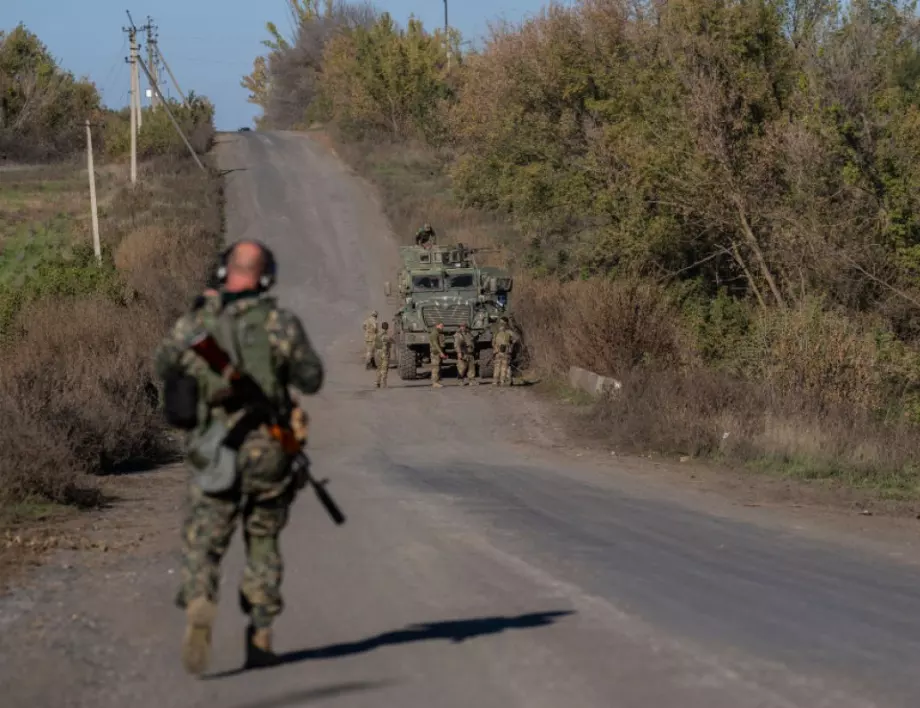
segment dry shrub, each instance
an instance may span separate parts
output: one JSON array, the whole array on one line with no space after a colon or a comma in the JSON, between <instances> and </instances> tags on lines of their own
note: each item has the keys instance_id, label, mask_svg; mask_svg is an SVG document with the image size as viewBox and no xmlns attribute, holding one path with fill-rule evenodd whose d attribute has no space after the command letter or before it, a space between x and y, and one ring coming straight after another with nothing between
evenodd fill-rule
<instances>
[{"instance_id":1,"label":"dry shrub","mask_svg":"<svg viewBox=\"0 0 920 708\"><path fill-rule=\"evenodd\" d=\"M203 283L219 242L221 227L218 182L181 162L168 161L153 165L146 171L144 186L118 194L102 225L127 297L113 298L100 293L66 299L43 299L27 304L16 323L22 334L0 348L0 501L10 502L36 497L67 503L94 501L93 486L86 475L116 471L127 463L158 461L171 452L165 439L151 367L153 350L171 322Z\"/></svg>"},{"instance_id":2,"label":"dry shrub","mask_svg":"<svg viewBox=\"0 0 920 708\"><path fill-rule=\"evenodd\" d=\"M590 418L583 421L584 433L601 438L622 450L641 452L652 450L667 454L718 457L727 461L761 461L806 478L833 477L857 484L912 494L916 492L916 461L920 452L920 441L907 424L881 424L866 413L844 407L828 408L824 401L807 399L804 394L794 399L779 399L762 383L740 381L710 370L699 369L680 372L637 369L623 379L623 389L592 407Z\"/></svg>"},{"instance_id":3,"label":"dry shrub","mask_svg":"<svg viewBox=\"0 0 920 708\"><path fill-rule=\"evenodd\" d=\"M147 327L152 315L143 305L123 306L99 297L88 297L68 302L40 302L30 307L24 320L24 336L4 351L1 383L6 397L19 415L3 424L6 429L28 425L35 421L50 423L55 436L67 440L77 470L110 472L117 465L131 459L154 457L161 452L158 435L160 428L155 408L157 390L151 387L149 361L160 329ZM40 460L43 449L32 448L33 459Z\"/></svg>"},{"instance_id":4,"label":"dry shrub","mask_svg":"<svg viewBox=\"0 0 920 708\"><path fill-rule=\"evenodd\" d=\"M823 309L818 302L809 302L790 311L772 311L762 316L752 338L753 350L757 357L747 366L749 378L766 382L781 399L802 399L818 402L825 407L851 406L856 411L871 411L883 404L881 384L883 373L879 365L879 346L873 333L859 319Z\"/></svg>"},{"instance_id":5,"label":"dry shrub","mask_svg":"<svg viewBox=\"0 0 920 708\"><path fill-rule=\"evenodd\" d=\"M622 377L639 365L680 368L686 357L686 342L680 327L678 314L661 289L641 281L596 279L564 283L551 279L518 276L515 283L514 311L524 331L525 343L532 362L544 371L563 372L572 364L609 376Z\"/></svg>"},{"instance_id":6,"label":"dry shrub","mask_svg":"<svg viewBox=\"0 0 920 708\"><path fill-rule=\"evenodd\" d=\"M601 434L613 444L621 448L636 451L654 450L666 454L707 455L718 452L727 444L736 452L739 441L749 440L760 431L752 411L763 411L765 403L763 393L751 384L731 380L714 372L703 369L684 372L640 368L632 371L622 378L622 388L599 406L592 433Z\"/></svg>"}]
</instances>

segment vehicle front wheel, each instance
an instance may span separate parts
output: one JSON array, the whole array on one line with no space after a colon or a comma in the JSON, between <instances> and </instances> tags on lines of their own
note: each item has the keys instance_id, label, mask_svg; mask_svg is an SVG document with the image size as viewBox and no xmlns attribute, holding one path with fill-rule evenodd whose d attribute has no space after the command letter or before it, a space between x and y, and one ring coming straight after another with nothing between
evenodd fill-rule
<instances>
[{"instance_id":1,"label":"vehicle front wheel","mask_svg":"<svg viewBox=\"0 0 920 708\"><path fill-rule=\"evenodd\" d=\"M397 359L399 376L401 380L414 380L418 378L416 353L403 343L399 343L397 351Z\"/></svg>"}]
</instances>

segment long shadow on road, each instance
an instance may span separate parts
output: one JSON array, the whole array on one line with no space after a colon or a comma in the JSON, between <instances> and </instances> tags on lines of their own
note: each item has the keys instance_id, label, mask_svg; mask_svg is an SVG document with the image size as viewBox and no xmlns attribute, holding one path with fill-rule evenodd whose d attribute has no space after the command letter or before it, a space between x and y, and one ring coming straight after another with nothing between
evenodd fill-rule
<instances>
[{"instance_id":1,"label":"long shadow on road","mask_svg":"<svg viewBox=\"0 0 920 708\"><path fill-rule=\"evenodd\" d=\"M268 668L308 661L338 658L361 654L386 646L395 646L433 640L448 640L453 643L458 643L474 638L497 634L507 630L532 629L551 625L561 618L573 614L573 610L532 613L512 617L502 616L484 617L411 625L403 629L384 633L358 641L335 644L315 648L298 650L277 655L268 667L261 666L257 668ZM207 679L227 678L255 668L244 666L240 668L211 675Z\"/></svg>"}]
</instances>

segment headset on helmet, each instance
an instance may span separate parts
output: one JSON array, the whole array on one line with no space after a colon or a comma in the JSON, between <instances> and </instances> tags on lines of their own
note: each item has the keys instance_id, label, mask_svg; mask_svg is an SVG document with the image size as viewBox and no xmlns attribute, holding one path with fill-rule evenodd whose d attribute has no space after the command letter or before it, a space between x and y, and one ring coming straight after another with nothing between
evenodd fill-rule
<instances>
[{"instance_id":1,"label":"headset on helmet","mask_svg":"<svg viewBox=\"0 0 920 708\"><path fill-rule=\"evenodd\" d=\"M277 270L275 258L271 250L261 242L257 241L251 241L261 248L265 262L263 272L259 280L260 287L263 291L271 288L275 283ZM230 255L236 244L232 244L219 254L218 267L216 273L218 281L222 285L226 282L227 274L227 267Z\"/></svg>"}]
</instances>

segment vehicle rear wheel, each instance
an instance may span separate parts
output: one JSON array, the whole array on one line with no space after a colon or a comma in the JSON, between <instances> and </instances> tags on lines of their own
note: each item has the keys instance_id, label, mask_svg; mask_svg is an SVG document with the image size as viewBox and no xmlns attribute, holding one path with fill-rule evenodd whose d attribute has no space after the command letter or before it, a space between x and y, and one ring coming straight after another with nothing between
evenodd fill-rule
<instances>
[{"instance_id":1,"label":"vehicle rear wheel","mask_svg":"<svg viewBox=\"0 0 920 708\"><path fill-rule=\"evenodd\" d=\"M398 372L401 380L414 380L418 378L416 353L405 344L400 343L397 350Z\"/></svg>"},{"instance_id":2,"label":"vehicle rear wheel","mask_svg":"<svg viewBox=\"0 0 920 708\"><path fill-rule=\"evenodd\" d=\"M491 379L493 375L493 348L487 348L485 349L480 349L478 353L478 374L481 379Z\"/></svg>"}]
</instances>

